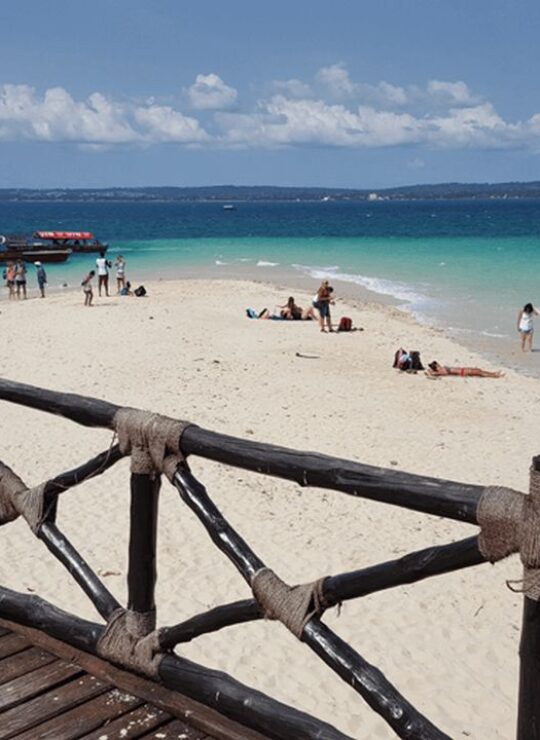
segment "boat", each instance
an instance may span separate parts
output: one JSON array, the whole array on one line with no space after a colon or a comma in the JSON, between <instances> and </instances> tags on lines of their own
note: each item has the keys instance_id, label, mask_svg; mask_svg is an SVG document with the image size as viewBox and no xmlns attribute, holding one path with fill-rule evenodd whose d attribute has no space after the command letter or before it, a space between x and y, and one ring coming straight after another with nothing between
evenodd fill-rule
<instances>
[{"instance_id":1,"label":"boat","mask_svg":"<svg viewBox=\"0 0 540 740\"><path fill-rule=\"evenodd\" d=\"M236 206L231 204L225 204L227 205L223 205L223 210L230 211L236 210Z\"/></svg>"},{"instance_id":2,"label":"boat","mask_svg":"<svg viewBox=\"0 0 540 740\"><path fill-rule=\"evenodd\" d=\"M79 253L83 254L104 252L108 250L108 245L99 241L91 232L73 231L35 231L31 237L20 235L0 235L0 263L22 259L27 262L59 263L64 262L74 253Z\"/></svg>"},{"instance_id":3,"label":"boat","mask_svg":"<svg viewBox=\"0 0 540 740\"><path fill-rule=\"evenodd\" d=\"M71 249L45 247L34 244L25 237L12 236L8 237L0 235L0 263L3 263L20 260L31 263L39 262L46 263L58 263L65 262L72 253Z\"/></svg>"},{"instance_id":4,"label":"boat","mask_svg":"<svg viewBox=\"0 0 540 740\"><path fill-rule=\"evenodd\" d=\"M109 244L100 242L91 232L79 231L35 231L32 238L35 242L47 246L53 246L54 248L69 249L74 253L97 253L107 251Z\"/></svg>"}]
</instances>

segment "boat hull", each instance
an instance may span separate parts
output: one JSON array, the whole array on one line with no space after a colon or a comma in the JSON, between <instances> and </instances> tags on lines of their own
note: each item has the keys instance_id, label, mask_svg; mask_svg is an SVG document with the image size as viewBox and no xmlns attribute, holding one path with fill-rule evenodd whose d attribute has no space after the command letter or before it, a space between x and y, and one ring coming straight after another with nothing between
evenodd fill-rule
<instances>
[{"instance_id":1,"label":"boat hull","mask_svg":"<svg viewBox=\"0 0 540 740\"><path fill-rule=\"evenodd\" d=\"M44 263L62 263L66 261L71 254L71 250L66 249L64 250L60 249L56 250L47 249L35 250L26 249L14 250L8 250L0 251L0 263L4 263L12 261L22 260L28 263L34 263L38 261Z\"/></svg>"}]
</instances>

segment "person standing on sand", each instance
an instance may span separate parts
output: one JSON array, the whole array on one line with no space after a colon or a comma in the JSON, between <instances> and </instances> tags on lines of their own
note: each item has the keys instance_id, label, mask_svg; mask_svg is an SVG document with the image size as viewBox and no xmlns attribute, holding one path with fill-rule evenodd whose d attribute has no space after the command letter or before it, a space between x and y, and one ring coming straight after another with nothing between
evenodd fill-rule
<instances>
[{"instance_id":1,"label":"person standing on sand","mask_svg":"<svg viewBox=\"0 0 540 740\"><path fill-rule=\"evenodd\" d=\"M81 284L83 288L84 298L84 306L92 306L93 297L92 280L95 275L95 271L91 270L88 274L83 280Z\"/></svg>"},{"instance_id":2,"label":"person standing on sand","mask_svg":"<svg viewBox=\"0 0 540 740\"><path fill-rule=\"evenodd\" d=\"M45 286L47 283L47 278L45 270L41 262L38 261L34 263L37 269L36 274L38 285L40 292L41 298L45 298Z\"/></svg>"},{"instance_id":3,"label":"person standing on sand","mask_svg":"<svg viewBox=\"0 0 540 740\"><path fill-rule=\"evenodd\" d=\"M126 262L122 255L118 255L115 261L116 273L117 289L117 293L120 294L122 290L125 286L125 268Z\"/></svg>"},{"instance_id":4,"label":"person standing on sand","mask_svg":"<svg viewBox=\"0 0 540 740\"><path fill-rule=\"evenodd\" d=\"M538 314L538 313L531 303L527 303L518 313L517 322L517 329L521 337L521 348L524 353L526 350L526 346L528 345L529 351L532 351L532 342L534 330L533 321L533 316Z\"/></svg>"},{"instance_id":5,"label":"person standing on sand","mask_svg":"<svg viewBox=\"0 0 540 740\"><path fill-rule=\"evenodd\" d=\"M98 276L98 293L101 298L101 293L102 287L104 287L106 296L109 297L108 288L108 269L112 266L110 261L106 259L104 250L102 251L96 261L97 272Z\"/></svg>"},{"instance_id":6,"label":"person standing on sand","mask_svg":"<svg viewBox=\"0 0 540 740\"><path fill-rule=\"evenodd\" d=\"M314 307L319 311L320 332L325 332L325 319L329 332L333 332L331 321L330 309L330 305L334 303L332 296L333 289L329 285L328 280L323 280L317 292L317 299L314 303Z\"/></svg>"},{"instance_id":7,"label":"person standing on sand","mask_svg":"<svg viewBox=\"0 0 540 740\"><path fill-rule=\"evenodd\" d=\"M25 265L22 260L17 260L15 268L15 275L16 293L17 299L20 299L22 291L23 299L27 299L27 291L26 287L27 283L26 274L27 276L27 270Z\"/></svg>"},{"instance_id":8,"label":"person standing on sand","mask_svg":"<svg viewBox=\"0 0 540 740\"><path fill-rule=\"evenodd\" d=\"M15 298L15 292L14 288L15 284L15 268L12 262L8 262L6 268L4 272L4 278L6 281L6 285L8 289L8 296L11 301Z\"/></svg>"}]
</instances>

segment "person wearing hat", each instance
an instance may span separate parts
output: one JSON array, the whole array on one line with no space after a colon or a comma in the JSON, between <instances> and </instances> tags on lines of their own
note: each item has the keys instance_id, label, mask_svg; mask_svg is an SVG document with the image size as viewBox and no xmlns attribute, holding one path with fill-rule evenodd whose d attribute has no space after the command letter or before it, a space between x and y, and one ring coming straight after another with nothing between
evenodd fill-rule
<instances>
[{"instance_id":1,"label":"person wearing hat","mask_svg":"<svg viewBox=\"0 0 540 740\"><path fill-rule=\"evenodd\" d=\"M43 299L45 296L45 286L47 283L47 278L45 270L40 261L36 261L34 264L37 269L36 275L41 296Z\"/></svg>"}]
</instances>

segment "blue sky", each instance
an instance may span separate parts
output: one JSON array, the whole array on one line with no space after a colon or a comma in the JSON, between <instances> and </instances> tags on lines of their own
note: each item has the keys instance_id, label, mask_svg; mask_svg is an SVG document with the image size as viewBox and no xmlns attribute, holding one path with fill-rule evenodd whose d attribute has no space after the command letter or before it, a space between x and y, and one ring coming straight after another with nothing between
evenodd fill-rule
<instances>
[{"instance_id":1,"label":"blue sky","mask_svg":"<svg viewBox=\"0 0 540 740\"><path fill-rule=\"evenodd\" d=\"M525 0L380 0L376 3L360 0L247 2L243 0L186 2L179 0L1 0L0 11L0 187L91 187L159 185L259 184L382 188L399 184L454 181L473 182L540 179L540 86L538 80L540 3Z\"/></svg>"}]
</instances>

